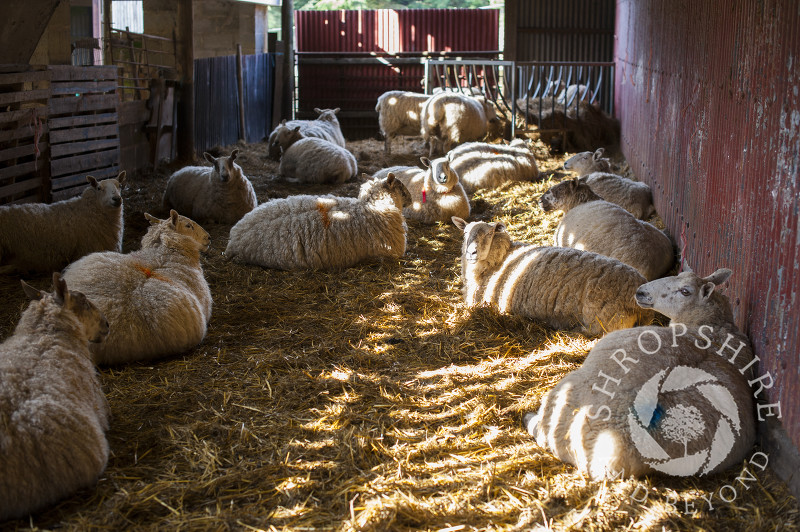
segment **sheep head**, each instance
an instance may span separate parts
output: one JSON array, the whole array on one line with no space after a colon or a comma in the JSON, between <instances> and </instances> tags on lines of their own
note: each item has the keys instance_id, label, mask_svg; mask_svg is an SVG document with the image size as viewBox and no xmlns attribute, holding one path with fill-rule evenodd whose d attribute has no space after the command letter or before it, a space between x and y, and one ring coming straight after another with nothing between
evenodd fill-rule
<instances>
[{"instance_id":1,"label":"sheep head","mask_svg":"<svg viewBox=\"0 0 800 532\"><path fill-rule=\"evenodd\" d=\"M602 199L601 197L594 193L587 183L580 179L570 179L561 182L551 188L540 197L539 202L541 207L544 212L550 212L556 210L561 210L567 212L576 206L585 203Z\"/></svg>"},{"instance_id":2,"label":"sheep head","mask_svg":"<svg viewBox=\"0 0 800 532\"><path fill-rule=\"evenodd\" d=\"M122 185L125 181L126 171L121 171L116 179L107 179L98 182L94 176L87 176L87 181L90 187L85 190L83 196L86 197L93 194L97 197L99 202L102 206L114 209L119 209L122 205L122 201L121 191Z\"/></svg>"},{"instance_id":3,"label":"sheep head","mask_svg":"<svg viewBox=\"0 0 800 532\"><path fill-rule=\"evenodd\" d=\"M426 157L420 157L421 163L428 169L424 177L424 188L427 190L433 190L440 194L446 194L452 190L459 182L459 175L451 168L449 159L445 156L432 161Z\"/></svg>"},{"instance_id":4,"label":"sheep head","mask_svg":"<svg viewBox=\"0 0 800 532\"><path fill-rule=\"evenodd\" d=\"M635 300L640 307L654 310L663 314L675 322L679 322L689 326L733 321L730 304L727 298L715 291L716 287L727 281L732 274L731 269L721 268L706 277L701 277L693 272L683 272L678 275L655 280L640 286L635 295Z\"/></svg>"}]
</instances>

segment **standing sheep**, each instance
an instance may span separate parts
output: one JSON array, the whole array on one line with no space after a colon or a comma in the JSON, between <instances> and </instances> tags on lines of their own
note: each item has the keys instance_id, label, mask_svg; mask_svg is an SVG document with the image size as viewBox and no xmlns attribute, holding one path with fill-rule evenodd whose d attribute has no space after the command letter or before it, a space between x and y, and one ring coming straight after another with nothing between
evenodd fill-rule
<instances>
[{"instance_id":1,"label":"standing sheep","mask_svg":"<svg viewBox=\"0 0 800 532\"><path fill-rule=\"evenodd\" d=\"M466 192L470 194L481 188L495 188L506 182L522 180L532 181L538 178L539 174L538 167L534 156L525 140L521 139L515 139L509 144L491 144L474 142L461 145L449 151L447 157L453 170L457 173Z\"/></svg>"},{"instance_id":2,"label":"standing sheep","mask_svg":"<svg viewBox=\"0 0 800 532\"><path fill-rule=\"evenodd\" d=\"M202 155L213 166L188 166L177 171L169 178L163 197L163 206L165 210L173 209L197 221L227 224L234 224L258 204L252 184L235 161L239 150L235 148L230 155L217 158L206 152Z\"/></svg>"},{"instance_id":3,"label":"standing sheep","mask_svg":"<svg viewBox=\"0 0 800 532\"><path fill-rule=\"evenodd\" d=\"M424 105L421 121L421 129L423 137L430 147L429 157L433 158L434 153L439 149L445 154L455 145L470 141L480 140L487 134L489 121L498 121L494 106L482 96L472 97L451 92L442 92L431 97Z\"/></svg>"},{"instance_id":4,"label":"standing sheep","mask_svg":"<svg viewBox=\"0 0 800 532\"><path fill-rule=\"evenodd\" d=\"M584 182L578 179L563 181L549 189L539 200L544 213L559 209L565 213L555 231L553 242L557 246L587 250L614 258L635 268L649 281L664 276L674 265L674 252L671 240L653 225L638 219L621 207L602 199Z\"/></svg>"},{"instance_id":5,"label":"standing sheep","mask_svg":"<svg viewBox=\"0 0 800 532\"><path fill-rule=\"evenodd\" d=\"M542 448L548 448L561 460L571 464L594 480L662 473L679 476L710 475L740 464L754 443L756 433L753 399L764 387L753 393L748 384L750 369L754 361L749 339L734 326L730 303L714 289L731 275L731 270L721 269L703 279L691 272L650 282L637 289L636 300L640 306L660 312L672 319L668 327L643 327L613 332L597 342L580 368L570 373L544 396L538 412L524 415L524 424Z\"/></svg>"},{"instance_id":6,"label":"standing sheep","mask_svg":"<svg viewBox=\"0 0 800 532\"><path fill-rule=\"evenodd\" d=\"M403 209L405 218L415 219L425 223L445 222L456 216L464 218L469 217L470 211L470 202L460 182L459 176L451 167L446 158L439 158L432 161L423 156L420 160L426 169L410 166L398 166L382 170L375 174L374 178L384 178L391 172L405 185L411 196L413 203Z\"/></svg>"},{"instance_id":7,"label":"standing sheep","mask_svg":"<svg viewBox=\"0 0 800 532\"><path fill-rule=\"evenodd\" d=\"M291 140L288 149L282 154L279 170L280 175L297 180L302 183L342 183L357 175L357 163L354 156L347 149L322 139L314 137L304 137L297 127L292 132Z\"/></svg>"},{"instance_id":8,"label":"standing sheep","mask_svg":"<svg viewBox=\"0 0 800 532\"><path fill-rule=\"evenodd\" d=\"M142 241L140 250L127 254L109 252L92 254L70 265L64 272L64 278L70 285L80 289L104 312L111 325L111 331L105 341L90 347L96 363L107 365L155 359L185 352L200 343L204 338L212 306L211 294L200 263L200 252L207 250L210 240L207 232L194 222L172 210L168 219L161 220L145 214L151 224Z\"/></svg>"},{"instance_id":9,"label":"standing sheep","mask_svg":"<svg viewBox=\"0 0 800 532\"><path fill-rule=\"evenodd\" d=\"M633 297L637 288L646 281L636 270L616 260L593 253L569 248L539 247L512 241L502 223L467 222L454 216L453 223L464 232L462 252L462 284L466 303L470 308L485 303L496 305L500 312L516 314L540 321L553 328L571 330L577 328L589 335L595 335L640 324L649 324L653 317L652 311L640 309L634 302Z\"/></svg>"},{"instance_id":10,"label":"standing sheep","mask_svg":"<svg viewBox=\"0 0 800 532\"><path fill-rule=\"evenodd\" d=\"M283 127L290 131L297 127L299 127L304 136L320 138L326 140L343 148L345 147L345 140L339 123L336 115L340 110L340 108L332 109L321 109L315 108L314 110L319 116L314 120L292 120L287 122L285 119L272 131L268 139L268 156L275 160L279 160L281 156L280 141L279 137Z\"/></svg>"},{"instance_id":11,"label":"standing sheep","mask_svg":"<svg viewBox=\"0 0 800 532\"><path fill-rule=\"evenodd\" d=\"M124 225L121 187L125 180L125 170L115 179L109 179L99 182L92 176L87 176L87 181L90 185L81 196L50 204L38 203L0 206L0 266L0 273L35 271L42 272L59 270L72 261L92 252L107 250L121 251Z\"/></svg>"},{"instance_id":12,"label":"standing sheep","mask_svg":"<svg viewBox=\"0 0 800 532\"><path fill-rule=\"evenodd\" d=\"M385 139L385 155L391 155L391 143L394 138L401 135L421 136L421 119L423 107L430 97L429 95L412 92L395 90L383 93L378 99L375 109L379 114L378 120L381 133Z\"/></svg>"},{"instance_id":13,"label":"standing sheep","mask_svg":"<svg viewBox=\"0 0 800 532\"><path fill-rule=\"evenodd\" d=\"M367 260L382 257L399 258L405 253L407 228L402 212L403 207L411 203L411 198L405 186L390 173L385 179L375 179L363 183L358 198L302 195L268 201L251 212L231 229L230 238L225 254L233 260L277 269L329 269L346 268Z\"/></svg>"},{"instance_id":14,"label":"standing sheep","mask_svg":"<svg viewBox=\"0 0 800 532\"><path fill-rule=\"evenodd\" d=\"M615 174L610 173L611 167L609 159L603 157L604 149L600 148L593 152L589 151L578 153L564 162L564 169L576 173L591 187L593 191L607 201L619 205L639 219L648 220L655 212L651 189L647 184L631 180Z\"/></svg>"},{"instance_id":15,"label":"standing sheep","mask_svg":"<svg viewBox=\"0 0 800 532\"><path fill-rule=\"evenodd\" d=\"M81 292L69 290L59 274L54 273L54 293L41 292L22 282L23 289L32 301L22 315L13 334L0 345L0 522L29 515L83 488L93 486L107 465L109 449L105 434L108 427L108 406L89 352L88 343L99 341L109 330L108 323L99 310Z\"/></svg>"}]
</instances>

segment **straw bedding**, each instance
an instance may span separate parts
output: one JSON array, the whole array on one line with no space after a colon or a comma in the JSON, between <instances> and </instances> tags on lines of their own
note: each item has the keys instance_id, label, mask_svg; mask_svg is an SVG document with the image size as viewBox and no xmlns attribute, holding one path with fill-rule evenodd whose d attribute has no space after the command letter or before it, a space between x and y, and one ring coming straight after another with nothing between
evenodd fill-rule
<instances>
[{"instance_id":1,"label":"straw bedding","mask_svg":"<svg viewBox=\"0 0 800 532\"><path fill-rule=\"evenodd\" d=\"M584 336L547 330L533 322L482 308L469 312L462 303L459 278L460 231L450 224L427 226L410 221L408 253L398 261L376 262L337 272L282 272L228 263L222 256L230 226L208 224L213 247L202 261L215 303L205 342L188 353L155 363L100 369L113 417L108 437L113 456L98 484L31 518L5 526L83 530L158 529L165 530L475 530L620 529L795 530L800 522L796 501L768 469L729 505L715 495L724 484L734 485L738 470L710 479L651 478L594 484L537 447L521 427L521 413L538 407L541 396L567 372L579 366L594 342ZM559 217L543 215L535 200L550 184L516 183L473 197L473 219L504 220L515 239L547 244ZM291 185L276 177L277 163L265 160L265 144L242 145L238 161L253 181L259 201L299 193L357 194L358 181L336 187ZM141 212L160 215L160 197L169 171L131 178L124 192L126 220L125 252L136 248L148 224ZM398 143L392 159L384 159L382 141L366 140L347 144L359 160L359 170L370 173L393 164L417 164L420 143ZM0 277L0 339L9 336L26 302L17 278ZM537 155L543 173L555 180L563 158L551 157L540 143ZM40 289L48 286L47 275L28 280ZM701 497L713 496L713 512Z\"/></svg>"}]
</instances>

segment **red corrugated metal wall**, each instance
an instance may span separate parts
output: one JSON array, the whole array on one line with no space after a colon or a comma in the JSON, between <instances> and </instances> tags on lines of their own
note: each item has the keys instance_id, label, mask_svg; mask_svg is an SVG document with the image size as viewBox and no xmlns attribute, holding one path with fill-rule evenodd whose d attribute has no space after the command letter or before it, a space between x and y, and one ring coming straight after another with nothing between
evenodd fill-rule
<instances>
[{"instance_id":1,"label":"red corrugated metal wall","mask_svg":"<svg viewBox=\"0 0 800 532\"><path fill-rule=\"evenodd\" d=\"M737 324L748 333L761 360L760 373L770 371L776 384L769 392L769 402L781 402L783 426L797 447L800 443L800 376L797 369L800 347L800 237L798 210L800 159L800 16L796 0L747 0L731 2L686 2L682 0L617 0L616 107L622 130L622 149L636 176L653 186L656 206L676 241L685 234L687 263L698 273L706 274L721 266L735 270L727 292L733 303Z\"/></svg>"},{"instance_id":2,"label":"red corrugated metal wall","mask_svg":"<svg viewBox=\"0 0 800 532\"><path fill-rule=\"evenodd\" d=\"M405 90L422 92L421 81L425 71L419 60L423 52L496 52L498 48L499 9L445 9L393 10L295 11L298 70L298 118L316 117L313 108L342 108L339 118L346 136L350 138L378 134L377 115L374 110L378 96L389 90Z\"/></svg>"}]
</instances>

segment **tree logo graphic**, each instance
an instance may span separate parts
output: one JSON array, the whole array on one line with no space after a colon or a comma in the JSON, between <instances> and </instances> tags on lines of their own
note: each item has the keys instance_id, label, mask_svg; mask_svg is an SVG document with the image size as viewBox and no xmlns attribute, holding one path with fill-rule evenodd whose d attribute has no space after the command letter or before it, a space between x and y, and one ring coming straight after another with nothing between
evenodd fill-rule
<instances>
[{"instance_id":1,"label":"tree logo graphic","mask_svg":"<svg viewBox=\"0 0 800 532\"><path fill-rule=\"evenodd\" d=\"M738 410L732 394L712 375L702 370L686 366L678 366L670 370L662 370L649 379L636 395L628 420L632 441L646 462L654 469L670 475L683 476L708 473L728 456L741 429ZM658 398L669 392L686 392L688 400L694 392L699 394L717 411L718 417L716 428L707 427L700 410L693 404L678 404L663 411ZM683 456L670 456L653 436L654 432L669 441L683 444L684 450ZM689 455L689 444L711 431L715 431L710 445Z\"/></svg>"}]
</instances>

